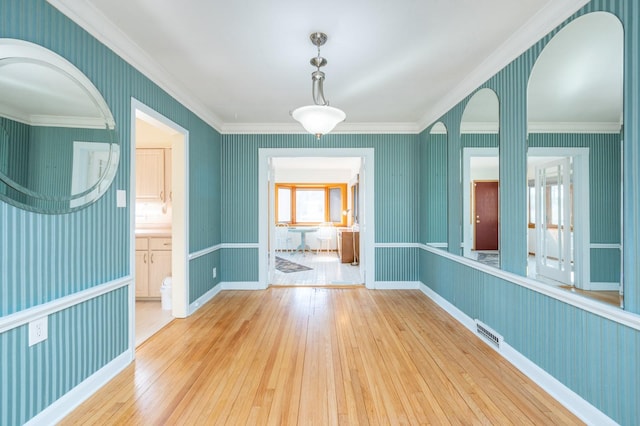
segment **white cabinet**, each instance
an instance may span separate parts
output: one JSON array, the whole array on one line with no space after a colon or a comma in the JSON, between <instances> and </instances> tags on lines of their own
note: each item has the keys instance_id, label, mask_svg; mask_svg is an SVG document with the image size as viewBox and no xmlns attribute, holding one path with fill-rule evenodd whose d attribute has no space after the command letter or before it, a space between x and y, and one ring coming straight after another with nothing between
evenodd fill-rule
<instances>
[{"instance_id":1,"label":"white cabinet","mask_svg":"<svg viewBox=\"0 0 640 426\"><path fill-rule=\"evenodd\" d=\"M141 201L152 202L165 202L167 198L167 194L165 188L165 150L161 148L141 148L136 150L136 199Z\"/></svg>"},{"instance_id":2,"label":"white cabinet","mask_svg":"<svg viewBox=\"0 0 640 426\"><path fill-rule=\"evenodd\" d=\"M172 250L171 237L136 237L136 271L135 276L136 298L160 298L160 288L165 277L171 276Z\"/></svg>"}]
</instances>

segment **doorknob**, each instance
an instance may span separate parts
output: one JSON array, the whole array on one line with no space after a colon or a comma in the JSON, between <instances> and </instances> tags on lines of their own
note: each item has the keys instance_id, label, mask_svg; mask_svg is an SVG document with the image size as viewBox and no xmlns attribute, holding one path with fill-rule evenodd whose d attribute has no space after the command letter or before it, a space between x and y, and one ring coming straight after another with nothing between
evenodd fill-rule
<instances>
[{"instance_id":1,"label":"doorknob","mask_svg":"<svg viewBox=\"0 0 640 426\"><path fill-rule=\"evenodd\" d=\"M476 219L476 223L480 223L480 220L478 219Z\"/></svg>"}]
</instances>

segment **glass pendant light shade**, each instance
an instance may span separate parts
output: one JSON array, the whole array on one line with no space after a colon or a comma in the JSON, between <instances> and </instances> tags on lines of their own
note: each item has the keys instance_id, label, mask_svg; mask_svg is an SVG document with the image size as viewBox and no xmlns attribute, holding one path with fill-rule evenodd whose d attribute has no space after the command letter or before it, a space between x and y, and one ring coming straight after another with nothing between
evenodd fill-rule
<instances>
[{"instance_id":1,"label":"glass pendant light shade","mask_svg":"<svg viewBox=\"0 0 640 426\"><path fill-rule=\"evenodd\" d=\"M291 113L293 118L301 123L306 131L319 137L332 131L337 124L345 120L346 115L342 110L326 105L310 105L297 108Z\"/></svg>"}]
</instances>

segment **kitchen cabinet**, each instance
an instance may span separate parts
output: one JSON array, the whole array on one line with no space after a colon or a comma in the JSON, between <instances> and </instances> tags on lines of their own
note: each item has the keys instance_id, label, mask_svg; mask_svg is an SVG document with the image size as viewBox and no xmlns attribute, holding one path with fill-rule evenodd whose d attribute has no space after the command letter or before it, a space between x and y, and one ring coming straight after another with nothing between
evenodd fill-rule
<instances>
[{"instance_id":1,"label":"kitchen cabinet","mask_svg":"<svg viewBox=\"0 0 640 426\"><path fill-rule=\"evenodd\" d=\"M356 259L359 259L359 231L354 231L342 229L338 229L337 234L338 256L341 263L350 263L354 262L354 253Z\"/></svg>"},{"instance_id":2,"label":"kitchen cabinet","mask_svg":"<svg viewBox=\"0 0 640 426\"><path fill-rule=\"evenodd\" d=\"M141 201L150 202L164 202L166 194L165 191L165 156L164 149L158 148L141 148L136 150L136 199Z\"/></svg>"},{"instance_id":3,"label":"kitchen cabinet","mask_svg":"<svg viewBox=\"0 0 640 426\"><path fill-rule=\"evenodd\" d=\"M161 298L160 289L164 278L171 275L172 251L171 237L151 237L136 237L136 262L135 285L137 298Z\"/></svg>"}]
</instances>

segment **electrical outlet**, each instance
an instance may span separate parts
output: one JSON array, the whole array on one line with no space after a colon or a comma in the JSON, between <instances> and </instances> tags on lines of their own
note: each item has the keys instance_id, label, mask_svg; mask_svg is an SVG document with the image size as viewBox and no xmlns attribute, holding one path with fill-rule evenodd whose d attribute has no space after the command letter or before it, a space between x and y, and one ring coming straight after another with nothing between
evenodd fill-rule
<instances>
[{"instance_id":1,"label":"electrical outlet","mask_svg":"<svg viewBox=\"0 0 640 426\"><path fill-rule=\"evenodd\" d=\"M48 316L46 316L29 322L28 328L29 334L29 346L32 346L47 339L48 337Z\"/></svg>"},{"instance_id":2,"label":"electrical outlet","mask_svg":"<svg viewBox=\"0 0 640 426\"><path fill-rule=\"evenodd\" d=\"M217 269L215 266L212 270L212 277L215 279L217 276Z\"/></svg>"}]
</instances>

